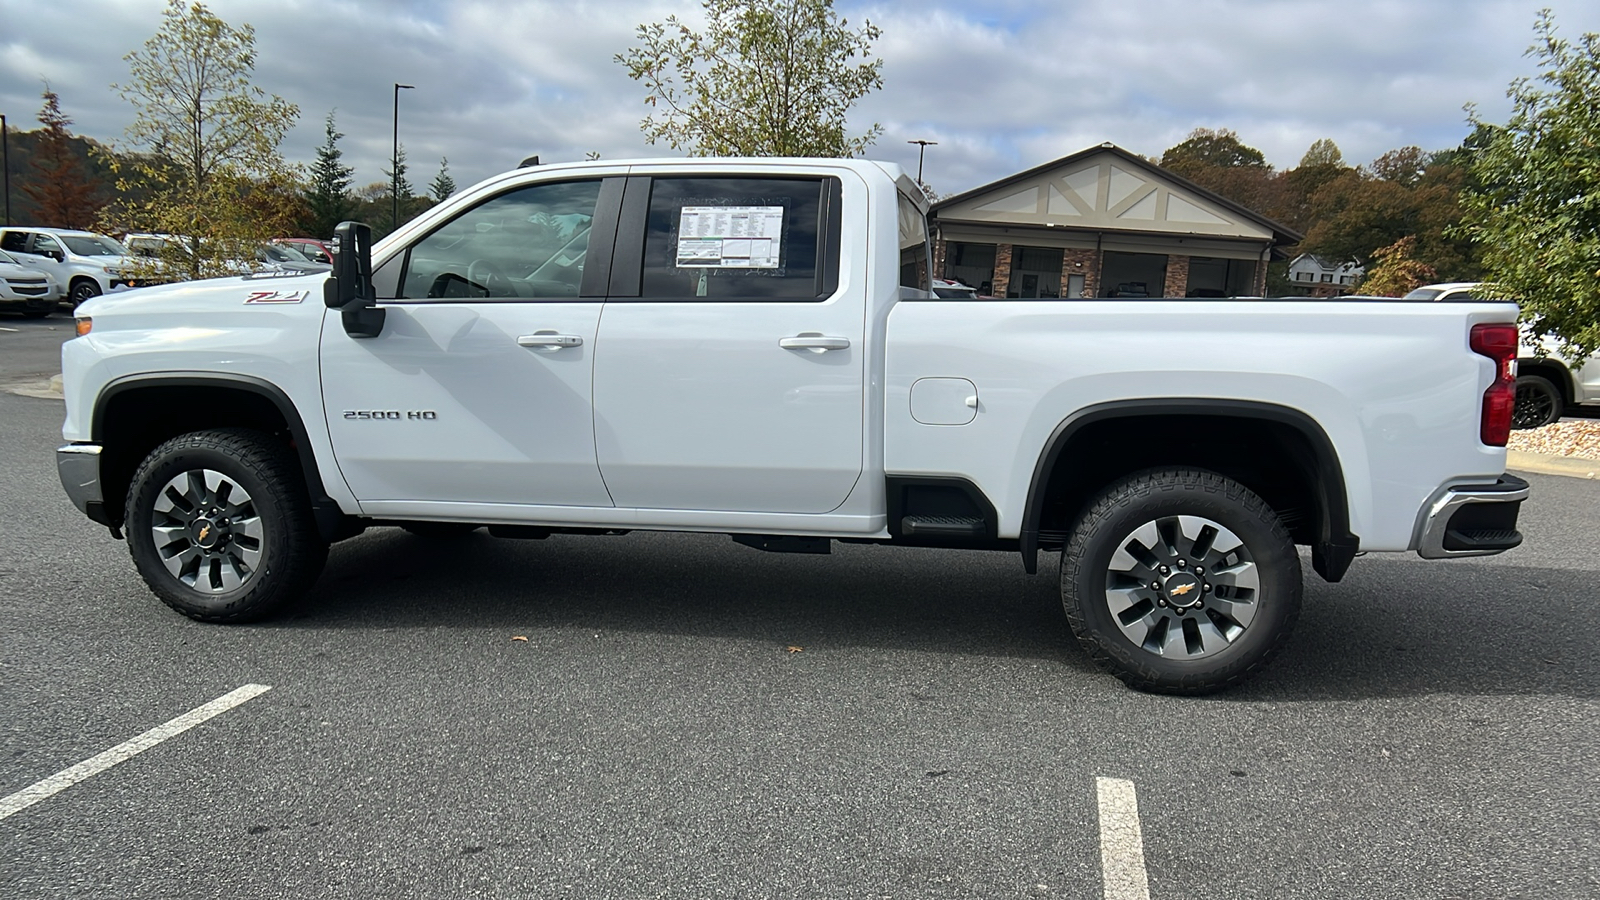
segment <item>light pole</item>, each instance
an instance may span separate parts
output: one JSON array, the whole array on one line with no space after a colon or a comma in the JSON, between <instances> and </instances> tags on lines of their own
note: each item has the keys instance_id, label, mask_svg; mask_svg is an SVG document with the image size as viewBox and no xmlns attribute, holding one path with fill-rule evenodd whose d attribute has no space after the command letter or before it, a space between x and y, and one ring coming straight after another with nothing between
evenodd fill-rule
<instances>
[{"instance_id":1,"label":"light pole","mask_svg":"<svg viewBox=\"0 0 1600 900\"><path fill-rule=\"evenodd\" d=\"M907 143L915 144L919 145L919 161L917 183L922 186L923 160L926 147L930 145L937 145L938 142L919 139L917 140L908 140Z\"/></svg>"},{"instance_id":2,"label":"light pole","mask_svg":"<svg viewBox=\"0 0 1600 900\"><path fill-rule=\"evenodd\" d=\"M9 139L5 116L0 113L0 159L3 159L3 171L4 193L4 225L11 226L11 209L9 181L9 148L8 143Z\"/></svg>"},{"instance_id":3,"label":"light pole","mask_svg":"<svg viewBox=\"0 0 1600 900\"><path fill-rule=\"evenodd\" d=\"M391 233L398 229L398 190L400 178L398 168L398 94L401 89L414 89L413 85L394 83L393 149L392 153L391 172L392 182L391 186L392 208Z\"/></svg>"}]
</instances>

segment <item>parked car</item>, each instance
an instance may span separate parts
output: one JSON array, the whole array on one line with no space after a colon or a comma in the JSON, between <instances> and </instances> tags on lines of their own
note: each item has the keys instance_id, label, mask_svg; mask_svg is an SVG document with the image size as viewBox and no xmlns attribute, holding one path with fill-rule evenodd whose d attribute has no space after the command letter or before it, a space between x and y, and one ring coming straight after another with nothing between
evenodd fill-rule
<instances>
[{"instance_id":1,"label":"parked car","mask_svg":"<svg viewBox=\"0 0 1600 900\"><path fill-rule=\"evenodd\" d=\"M15 257L0 250L0 310L20 312L27 318L42 318L49 315L56 308L61 292L48 272L41 268L25 263Z\"/></svg>"},{"instance_id":2,"label":"parked car","mask_svg":"<svg viewBox=\"0 0 1600 900\"><path fill-rule=\"evenodd\" d=\"M53 281L65 291L66 297L74 307L95 296L120 289L136 287L142 284L127 271L128 252L122 244L107 236L87 231L36 227L0 227L0 248L25 262L49 273Z\"/></svg>"},{"instance_id":3,"label":"parked car","mask_svg":"<svg viewBox=\"0 0 1600 900\"><path fill-rule=\"evenodd\" d=\"M1524 330L1519 347L1513 427L1519 429L1537 428L1558 421L1570 405L1600 404L1600 352L1580 361L1569 360L1561 354L1558 342L1550 338L1531 335ZM1477 301L1482 282L1455 282L1423 286L1408 293L1403 299L1438 302Z\"/></svg>"},{"instance_id":4,"label":"parked car","mask_svg":"<svg viewBox=\"0 0 1600 900\"><path fill-rule=\"evenodd\" d=\"M977 289L961 282L945 279L933 279L931 289L936 296L942 299L958 299L967 300L976 299L978 295Z\"/></svg>"},{"instance_id":5,"label":"parked car","mask_svg":"<svg viewBox=\"0 0 1600 900\"><path fill-rule=\"evenodd\" d=\"M265 269L273 271L310 273L331 271L332 267L331 261L325 262L313 260L290 244L275 241L256 248L256 257Z\"/></svg>"},{"instance_id":6,"label":"parked car","mask_svg":"<svg viewBox=\"0 0 1600 900\"><path fill-rule=\"evenodd\" d=\"M272 243L288 246L296 250L314 262L326 263L331 265L333 261L333 252L331 243L311 238L296 237L275 239Z\"/></svg>"},{"instance_id":7,"label":"parked car","mask_svg":"<svg viewBox=\"0 0 1600 900\"><path fill-rule=\"evenodd\" d=\"M262 271L305 273L326 272L331 270L331 264L313 261L292 246L274 241L256 246L251 259L243 256L223 262L230 274L246 274ZM146 272L146 277L160 277L166 270L166 265L175 247L186 251L190 239L179 235L148 233L130 233L123 239L132 254L141 258L140 265ZM154 275L148 271L154 266ZM178 280L170 277L161 280Z\"/></svg>"}]
</instances>

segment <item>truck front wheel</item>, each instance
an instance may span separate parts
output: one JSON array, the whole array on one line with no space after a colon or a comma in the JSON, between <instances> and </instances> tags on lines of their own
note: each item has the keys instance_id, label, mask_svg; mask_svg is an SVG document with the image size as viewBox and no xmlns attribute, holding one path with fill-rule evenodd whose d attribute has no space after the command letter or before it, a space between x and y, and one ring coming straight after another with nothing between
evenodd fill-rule
<instances>
[{"instance_id":1,"label":"truck front wheel","mask_svg":"<svg viewBox=\"0 0 1600 900\"><path fill-rule=\"evenodd\" d=\"M1272 508L1244 486L1211 472L1188 469L1160 469L1138 473L1112 485L1092 502L1072 533L1061 559L1062 598L1074 635L1094 659L1133 688L1159 693L1200 694L1220 690L1244 681L1269 662L1285 642L1298 615L1302 592L1300 561L1290 537Z\"/></svg>"},{"instance_id":2,"label":"truck front wheel","mask_svg":"<svg viewBox=\"0 0 1600 900\"><path fill-rule=\"evenodd\" d=\"M137 569L151 590L170 607L195 620L224 623L245 622L263 618L304 593L319 575L328 553L316 526L298 466L289 448L264 433L231 428L191 433L166 441L146 456L132 480L127 501L127 540Z\"/></svg>"}]
</instances>

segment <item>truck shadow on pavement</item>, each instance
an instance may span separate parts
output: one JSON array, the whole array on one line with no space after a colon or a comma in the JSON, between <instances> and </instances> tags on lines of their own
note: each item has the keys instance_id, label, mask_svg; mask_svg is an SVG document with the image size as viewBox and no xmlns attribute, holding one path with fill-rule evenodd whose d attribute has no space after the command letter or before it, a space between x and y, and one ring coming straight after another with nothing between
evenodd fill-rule
<instances>
[{"instance_id":1,"label":"truck shadow on pavement","mask_svg":"<svg viewBox=\"0 0 1600 900\"><path fill-rule=\"evenodd\" d=\"M1026 576L1015 554L836 545L832 556L770 554L740 547L723 535L637 534L607 538L558 535L544 541L506 541L479 533L458 539L422 539L394 529L375 529L334 549L321 580L303 604L265 625L270 628L451 628L525 633L545 629L585 629L616 634L701 636L807 647L858 647L1051 662L1063 683L1105 677L1075 642L1060 611L1053 554L1041 555L1039 576ZM1600 631L1600 573L1376 556L1359 560L1342 583L1328 586L1307 571L1305 606L1295 633L1278 660L1252 682L1216 697L1215 701L1316 701L1428 695L1564 695L1600 699L1600 659L1589 646Z\"/></svg>"}]
</instances>

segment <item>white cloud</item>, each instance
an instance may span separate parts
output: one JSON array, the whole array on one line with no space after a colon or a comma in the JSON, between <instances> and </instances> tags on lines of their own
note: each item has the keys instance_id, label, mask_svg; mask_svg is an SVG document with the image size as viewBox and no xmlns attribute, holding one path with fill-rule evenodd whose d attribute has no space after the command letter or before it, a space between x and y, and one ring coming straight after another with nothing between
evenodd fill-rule
<instances>
[{"instance_id":1,"label":"white cloud","mask_svg":"<svg viewBox=\"0 0 1600 900\"><path fill-rule=\"evenodd\" d=\"M1232 128L1278 167L1293 166L1313 140L1330 136L1354 163L1410 143L1433 149L1453 145L1467 132L1461 105L1476 101L1490 119L1504 115L1506 84L1534 70L1523 56L1539 0L1415 0L1407 3L1325 0L931 0L919 3L838 1L853 26L868 17L885 31L875 50L885 61L885 89L863 101L852 118L860 129L879 121L886 129L873 154L915 169L918 138L940 142L927 150L927 178L941 193L958 191L1108 140L1141 154L1157 155L1198 126ZM327 110L336 108L347 161L356 166L358 185L380 181L390 153L394 81L417 85L401 95L399 123L413 184L427 184L444 155L461 185L507 169L528 154L566 161L596 150L608 159L673 153L642 141L643 91L612 59L631 45L635 26L673 14L699 21L695 0L612 0L608 2L304 0L212 0L211 9L232 24L252 23L257 30L257 84L300 105L303 117L284 148L292 160L312 160ZM0 2L0 108L15 126L28 127L39 106L40 77L49 79L80 134L118 142L131 112L108 85L128 77L123 57L159 26L161 0ZM1582 0L1547 0L1566 36L1600 30L1600 7Z\"/></svg>"}]
</instances>

